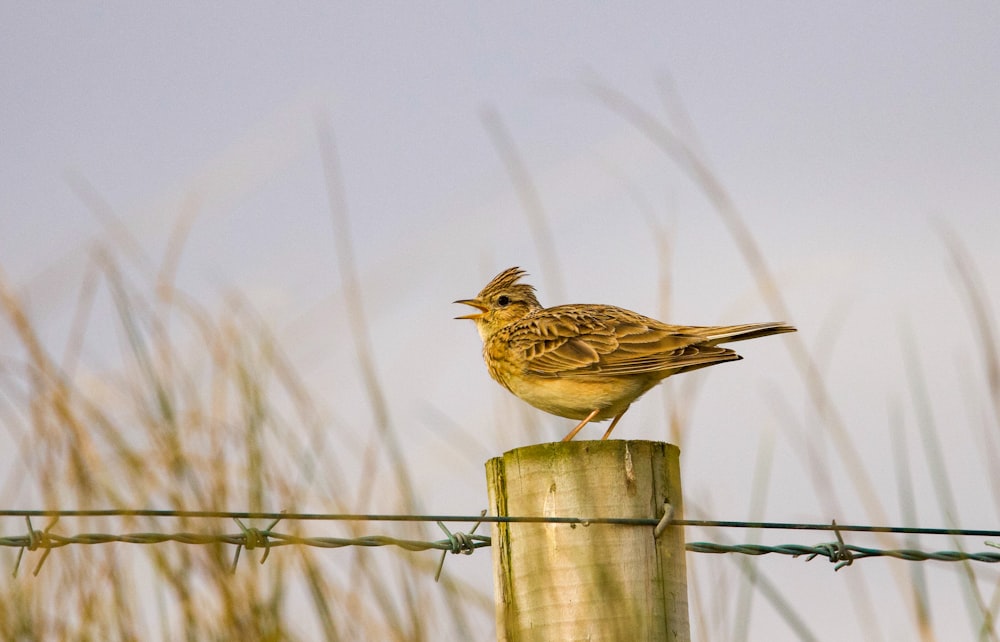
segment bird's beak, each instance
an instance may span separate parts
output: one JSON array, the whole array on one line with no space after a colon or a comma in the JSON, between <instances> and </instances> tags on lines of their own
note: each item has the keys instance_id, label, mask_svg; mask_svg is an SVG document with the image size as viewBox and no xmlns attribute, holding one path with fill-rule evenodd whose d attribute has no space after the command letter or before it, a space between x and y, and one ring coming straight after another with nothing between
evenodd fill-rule
<instances>
[{"instance_id":1,"label":"bird's beak","mask_svg":"<svg viewBox=\"0 0 1000 642\"><path fill-rule=\"evenodd\" d=\"M454 301L454 303L463 304L476 308L481 312L472 314L455 317L455 319L468 319L475 320L483 318L488 309L488 307L476 299L468 299L464 300L460 300Z\"/></svg>"}]
</instances>

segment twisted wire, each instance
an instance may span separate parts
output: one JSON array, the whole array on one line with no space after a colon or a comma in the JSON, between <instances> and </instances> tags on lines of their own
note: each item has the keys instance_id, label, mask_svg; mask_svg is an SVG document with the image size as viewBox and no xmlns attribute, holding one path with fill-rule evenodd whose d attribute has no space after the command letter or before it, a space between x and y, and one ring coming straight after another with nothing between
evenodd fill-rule
<instances>
[{"instance_id":1,"label":"twisted wire","mask_svg":"<svg viewBox=\"0 0 1000 642\"><path fill-rule=\"evenodd\" d=\"M376 515L265 513L209 511L111 510L79 511L34 511L0 510L0 516L23 516L27 524L27 533L0 537L0 546L20 548L14 572L15 577L24 551L44 550L34 571L36 575L51 550L70 545L92 545L112 543L159 544L170 542L191 545L224 544L236 546L233 567L234 572L242 549L266 549L260 563L266 560L272 548L291 545L325 548L394 546L409 551L439 550L446 554L472 554L475 550L492 545L490 536L474 533L481 523L556 523L560 524L653 526L658 531L670 526L689 526L834 531L838 541L809 546L794 544L772 545L748 544L726 545L709 542L686 543L686 550L693 553L758 555L775 554L812 559L822 557L836 564L835 571L858 560L875 557L887 557L907 561L972 561L988 563L1000 563L1000 553L988 552L941 551L931 552L912 549L877 549L844 544L842 532L852 531L935 534L974 536L1000 536L1000 530L953 529L825 524L806 524L693 520L508 516L502 517L479 515ZM137 516L234 519L240 529L240 533L142 532L121 534L89 533L62 535L51 531L60 517ZM414 540L381 535L353 537L307 537L274 531L280 520L435 521L444 533L446 538L437 540ZM476 523L468 532L453 532L444 525L444 521ZM48 516L54 518L44 530L33 529L31 516ZM241 519L272 518L272 522L265 528L247 527Z\"/></svg>"},{"instance_id":2,"label":"twisted wire","mask_svg":"<svg viewBox=\"0 0 1000 642\"><path fill-rule=\"evenodd\" d=\"M808 561L816 557L823 557L834 563L840 562L842 553L837 544L822 544L814 546L791 544L770 546L749 544L727 545L708 542L692 542L686 544L686 549L691 552L716 554L733 553L752 555L779 554L795 557L806 556ZM843 548L849 551L853 560L874 557L888 557L908 561L934 561L956 562L965 560L992 563L1000 562L1000 553L987 552L971 553L956 551L945 551L929 552L911 549L892 549L888 550L847 545Z\"/></svg>"}]
</instances>

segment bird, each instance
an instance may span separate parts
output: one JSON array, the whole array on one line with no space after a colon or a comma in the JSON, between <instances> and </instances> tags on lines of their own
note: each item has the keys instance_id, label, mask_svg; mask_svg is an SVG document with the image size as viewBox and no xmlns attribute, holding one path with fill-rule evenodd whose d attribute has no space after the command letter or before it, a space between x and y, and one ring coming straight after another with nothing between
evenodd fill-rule
<instances>
[{"instance_id":1,"label":"bird","mask_svg":"<svg viewBox=\"0 0 1000 642\"><path fill-rule=\"evenodd\" d=\"M580 421L561 441L571 441L587 423L613 419L602 439L606 441L632 403L668 376L742 358L736 352L719 344L796 331L794 327L780 321L723 326L687 326L667 324L620 307L596 304L571 304L545 308L539 303L534 286L519 281L528 274L519 267L510 267L493 278L474 298L454 301L475 308L476 312L454 318L473 320L483 343L483 357L490 376L507 390L539 410Z\"/></svg>"}]
</instances>

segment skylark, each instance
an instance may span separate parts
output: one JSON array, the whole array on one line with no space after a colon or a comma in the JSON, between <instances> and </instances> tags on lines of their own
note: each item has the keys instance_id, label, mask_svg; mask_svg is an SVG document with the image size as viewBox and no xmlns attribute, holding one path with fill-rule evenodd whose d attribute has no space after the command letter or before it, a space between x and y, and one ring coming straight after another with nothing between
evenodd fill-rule
<instances>
[{"instance_id":1,"label":"skylark","mask_svg":"<svg viewBox=\"0 0 1000 642\"><path fill-rule=\"evenodd\" d=\"M710 327L669 325L631 311L608 305L574 304L543 308L537 300L533 286L518 282L526 273L516 266L499 273L475 298L455 301L476 308L478 312L456 318L474 320L484 344L483 354L490 376L515 395L539 409L563 417L581 420L562 440L570 441L588 422L614 419L602 438L607 440L618 422L634 401L667 376L743 358L718 344L796 331L792 326L779 322Z\"/></svg>"}]
</instances>

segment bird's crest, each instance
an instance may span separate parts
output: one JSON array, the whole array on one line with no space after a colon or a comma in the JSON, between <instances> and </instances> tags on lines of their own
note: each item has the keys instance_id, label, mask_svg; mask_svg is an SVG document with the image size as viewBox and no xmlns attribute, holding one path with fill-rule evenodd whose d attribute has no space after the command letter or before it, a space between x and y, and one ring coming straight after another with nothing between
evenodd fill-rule
<instances>
[{"instance_id":1,"label":"bird's crest","mask_svg":"<svg viewBox=\"0 0 1000 642\"><path fill-rule=\"evenodd\" d=\"M503 292L527 302L534 302L537 306L537 299L535 293L535 289L532 285L518 282L522 277L528 274L519 267L511 267L495 276L479 293L478 298L482 300L488 300L494 295Z\"/></svg>"}]
</instances>

